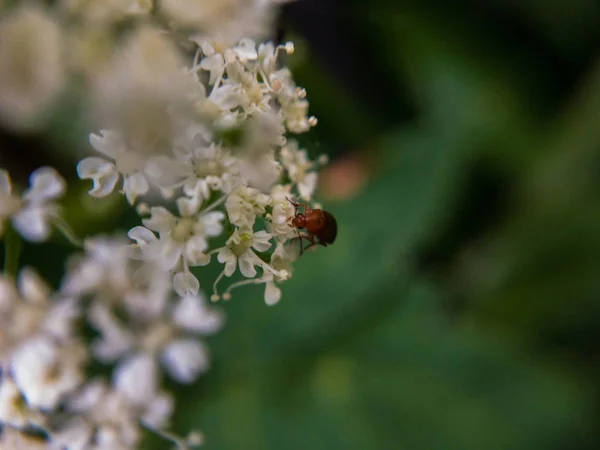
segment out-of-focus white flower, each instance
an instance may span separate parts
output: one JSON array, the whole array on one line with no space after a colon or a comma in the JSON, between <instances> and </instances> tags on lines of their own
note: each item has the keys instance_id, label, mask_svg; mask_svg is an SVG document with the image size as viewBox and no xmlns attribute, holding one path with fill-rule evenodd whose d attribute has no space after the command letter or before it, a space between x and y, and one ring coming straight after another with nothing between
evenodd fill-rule
<instances>
[{"instance_id":1,"label":"out-of-focus white flower","mask_svg":"<svg viewBox=\"0 0 600 450\"><path fill-rule=\"evenodd\" d=\"M148 317L155 317L158 312L162 311L172 288L171 277L157 261L140 261L133 258L132 249L127 245L125 240L110 238L96 238L85 240L85 255L74 258L71 263L71 267L63 281L60 292L67 296L89 299L94 304L98 302L123 308L129 313L143 318Z\"/></svg>"},{"instance_id":2,"label":"out-of-focus white flower","mask_svg":"<svg viewBox=\"0 0 600 450\"><path fill-rule=\"evenodd\" d=\"M33 172L30 177L30 186L20 198L12 193L12 183L8 172L0 169L0 237L4 226L4 222L10 218L14 227L22 237L30 241L37 242L46 240L50 234L50 225L52 221L57 219L59 215L59 208L55 201L64 194L66 185L64 179L53 169L49 167L43 167Z\"/></svg>"},{"instance_id":3,"label":"out-of-focus white flower","mask_svg":"<svg viewBox=\"0 0 600 450\"><path fill-rule=\"evenodd\" d=\"M22 195L23 206L13 217L13 225L25 239L36 242L45 240L49 237L50 231L50 221L58 217L59 210L58 206L53 202L64 194L66 186L64 179L53 169L48 167L43 167L33 172L30 177L30 186Z\"/></svg>"},{"instance_id":4,"label":"out-of-focus white flower","mask_svg":"<svg viewBox=\"0 0 600 450\"><path fill-rule=\"evenodd\" d=\"M144 170L150 159L162 155L171 156L174 139L186 130L194 113L196 99L204 97L204 87L198 80L196 74L182 69L183 64L177 49L164 33L148 27L141 27L132 34L122 49L116 53L107 70L96 78L93 101L98 121L104 125L103 138L92 134L90 139L94 147L113 161L106 161L102 158L82 160L79 167L80 177L94 179L93 195L102 196L112 191L120 176L123 176L123 190L131 204L139 196L148 193L149 184Z\"/></svg>"},{"instance_id":5,"label":"out-of-focus white flower","mask_svg":"<svg viewBox=\"0 0 600 450\"><path fill-rule=\"evenodd\" d=\"M136 317L129 317L129 323L123 323L103 305L97 304L92 312L91 323L100 331L102 342L122 342L122 350L111 355L114 359L121 358L115 377L115 383L131 397L137 395L144 396L143 392L134 394L143 382L148 386L156 386L158 377L158 363L162 362L168 373L179 382L186 383L191 382L208 367L208 356L204 345L192 335L206 335L213 334L221 328L223 321L221 313L207 308L203 295L187 295L158 313L155 317L142 320ZM135 386L135 379L143 377ZM124 341L121 336L127 336Z\"/></svg>"},{"instance_id":6,"label":"out-of-focus white flower","mask_svg":"<svg viewBox=\"0 0 600 450\"><path fill-rule=\"evenodd\" d=\"M19 430L8 427L4 427L0 436L0 447L4 450L48 450L47 443L41 438L32 436L22 432Z\"/></svg>"},{"instance_id":7,"label":"out-of-focus white flower","mask_svg":"<svg viewBox=\"0 0 600 450\"><path fill-rule=\"evenodd\" d=\"M84 378L82 367L86 354L80 344L76 343L66 346L58 346L49 339L40 336L25 342L14 351L10 361L11 372L18 387L28 404L33 408L48 409L54 409L62 399L64 395L72 391L81 383Z\"/></svg>"},{"instance_id":8,"label":"out-of-focus white flower","mask_svg":"<svg viewBox=\"0 0 600 450\"><path fill-rule=\"evenodd\" d=\"M60 0L59 6L63 11L80 19L89 26L97 26L101 25L106 26L131 16L142 15L150 13L153 5L153 0L106 0L98 1L76 0Z\"/></svg>"},{"instance_id":9,"label":"out-of-focus white flower","mask_svg":"<svg viewBox=\"0 0 600 450\"><path fill-rule=\"evenodd\" d=\"M176 130L174 121L177 117L176 111L194 100L194 92L200 90L202 96L203 88L190 74L181 68L185 65L177 48L164 32L147 26L141 26L133 32L123 46L115 54L106 72L99 75L94 86L95 102L100 123L104 123L104 128L119 131L122 135L128 147L147 155L159 152L165 144L169 144Z\"/></svg>"},{"instance_id":10,"label":"out-of-focus white flower","mask_svg":"<svg viewBox=\"0 0 600 450\"><path fill-rule=\"evenodd\" d=\"M95 197L103 197L111 193L122 175L123 180L122 189L129 203L133 204L139 196L145 195L150 187L143 171L147 160L142 153L127 148L122 136L118 132L107 130L101 130L102 136L91 133L90 142L94 149L111 159L112 161L97 157L88 157L79 162L77 168L78 175L82 179L90 179L94 182L89 194Z\"/></svg>"},{"instance_id":11,"label":"out-of-focus white flower","mask_svg":"<svg viewBox=\"0 0 600 450\"><path fill-rule=\"evenodd\" d=\"M0 366L8 364L13 353L20 344L36 336L60 342L67 342L73 334L73 321L79 315L72 298L64 297L49 298L51 294L49 288L37 274L30 269L25 268L20 271L16 287L11 279L0 277Z\"/></svg>"},{"instance_id":12,"label":"out-of-focus white flower","mask_svg":"<svg viewBox=\"0 0 600 450\"><path fill-rule=\"evenodd\" d=\"M66 403L65 409L73 418L65 423L52 434L52 450L61 450L67 446L69 450L106 449L127 449L134 448L139 442L141 433L139 420L150 406L133 404L124 393L110 387L101 380L93 380L84 386L81 390L70 397Z\"/></svg>"},{"instance_id":13,"label":"out-of-focus white flower","mask_svg":"<svg viewBox=\"0 0 600 450\"><path fill-rule=\"evenodd\" d=\"M165 14L172 22L174 27L182 27L195 30L202 38L213 40L224 46L231 46L243 37L260 38L267 37L274 19L276 7L281 2L276 0L163 0L161 7Z\"/></svg>"},{"instance_id":14,"label":"out-of-focus white flower","mask_svg":"<svg viewBox=\"0 0 600 450\"><path fill-rule=\"evenodd\" d=\"M23 6L7 16L0 22L0 119L10 126L23 127L32 125L37 117L46 109L62 88L65 80L65 69L62 54L63 39L60 26L51 16L38 7Z\"/></svg>"}]
</instances>

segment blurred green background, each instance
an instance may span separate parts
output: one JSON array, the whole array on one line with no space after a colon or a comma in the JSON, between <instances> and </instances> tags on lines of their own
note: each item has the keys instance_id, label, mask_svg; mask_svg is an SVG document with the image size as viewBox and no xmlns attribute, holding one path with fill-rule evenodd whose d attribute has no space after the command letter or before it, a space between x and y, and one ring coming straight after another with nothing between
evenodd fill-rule
<instances>
[{"instance_id":1,"label":"blurred green background","mask_svg":"<svg viewBox=\"0 0 600 450\"><path fill-rule=\"evenodd\" d=\"M301 257L291 280L283 284L283 301L271 308L264 306L262 288L239 290L230 302L221 304L229 317L224 331L209 340L214 367L194 387L176 388L180 406L173 425L177 432L199 427L206 434L205 450L302 449L408 449L413 450L600 449L600 147L600 3L592 0L502 1L383 0L359 1L301 0L285 7L281 19L282 37L296 41L297 51L288 61L300 86L305 86L319 125L300 141L315 156L325 151L331 157L318 198L338 218L339 232L336 244ZM40 135L24 137L3 130L1 146L30 152L28 159L3 149L5 165L23 176L40 164L52 164L74 181L73 146L82 138L73 132L68 108ZM135 218L120 204L107 199L101 222L73 213L69 219L80 234L133 226ZM56 281L68 247L58 240L42 254L26 245L23 260L40 266L42 273ZM216 269L198 272L205 287L213 280ZM73 192L72 202L82 202Z\"/></svg>"}]
</instances>

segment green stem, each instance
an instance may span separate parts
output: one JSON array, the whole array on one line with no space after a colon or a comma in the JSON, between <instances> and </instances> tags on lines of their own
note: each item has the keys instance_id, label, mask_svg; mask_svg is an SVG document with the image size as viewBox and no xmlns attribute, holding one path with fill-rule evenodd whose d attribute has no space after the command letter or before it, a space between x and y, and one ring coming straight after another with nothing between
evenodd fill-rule
<instances>
[{"instance_id":1,"label":"green stem","mask_svg":"<svg viewBox=\"0 0 600 450\"><path fill-rule=\"evenodd\" d=\"M19 259L22 243L20 236L13 228L9 226L4 237L5 248L4 269L4 274L12 277L16 277L18 271Z\"/></svg>"},{"instance_id":2,"label":"green stem","mask_svg":"<svg viewBox=\"0 0 600 450\"><path fill-rule=\"evenodd\" d=\"M69 242L73 245L80 248L83 247L83 243L81 239L72 231L70 227L63 219L59 217L55 217L53 221L54 226L58 229Z\"/></svg>"}]
</instances>

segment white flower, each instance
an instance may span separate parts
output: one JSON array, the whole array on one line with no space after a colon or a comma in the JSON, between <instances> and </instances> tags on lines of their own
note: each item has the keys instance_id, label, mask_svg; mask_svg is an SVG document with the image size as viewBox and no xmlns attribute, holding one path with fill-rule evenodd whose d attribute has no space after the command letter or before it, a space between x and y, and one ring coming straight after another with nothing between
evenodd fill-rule
<instances>
[{"instance_id":1,"label":"white flower","mask_svg":"<svg viewBox=\"0 0 600 450\"><path fill-rule=\"evenodd\" d=\"M85 357L85 353L78 343L60 347L53 343L48 338L38 337L27 341L17 348L11 358L11 370L15 381L27 402L32 408L49 409L54 409L66 394L74 390L84 378L82 368Z\"/></svg>"},{"instance_id":2,"label":"white flower","mask_svg":"<svg viewBox=\"0 0 600 450\"><path fill-rule=\"evenodd\" d=\"M79 391L69 398L64 409L73 417L52 434L52 445L51 450L63 450L67 445L70 450L106 450L113 449L117 450L134 448L139 442L141 432L139 423L139 419L151 408L152 401L147 405L134 405L125 394L116 389L112 389L100 380L92 380Z\"/></svg>"},{"instance_id":3,"label":"white flower","mask_svg":"<svg viewBox=\"0 0 600 450\"><path fill-rule=\"evenodd\" d=\"M241 186L233 191L227 199L225 206L231 223L236 226L242 228L247 228L252 229L257 215L261 215L265 213L267 205L270 203L270 197L253 188Z\"/></svg>"},{"instance_id":4,"label":"white flower","mask_svg":"<svg viewBox=\"0 0 600 450\"><path fill-rule=\"evenodd\" d=\"M225 247L220 249L218 255L218 261L225 264L224 271L225 276L230 277L234 272L238 264L242 275L248 278L254 278L257 273L255 267L256 265L264 267L265 263L256 255L252 249L262 252L268 250L271 246L270 240L273 237L265 231L259 231L253 234L248 231L242 231L241 234L237 228L228 240Z\"/></svg>"},{"instance_id":5,"label":"white flower","mask_svg":"<svg viewBox=\"0 0 600 450\"><path fill-rule=\"evenodd\" d=\"M177 271L175 282L179 285L176 290L182 295L187 292L192 293L197 293L199 285L188 269L189 266L206 265L209 261L205 252L208 248L208 238L218 236L222 233L223 228L221 223L225 216L221 211L212 211L205 213L199 213L200 207L200 201L198 197L187 198L182 197L177 200L179 217L172 214L164 207L151 207L151 217L142 221L148 229L158 232L162 246L161 253L163 257L162 262L165 268ZM134 238L142 233L141 227L137 227L130 231L130 236ZM183 274L177 269L180 264L183 269Z\"/></svg>"},{"instance_id":6,"label":"white flower","mask_svg":"<svg viewBox=\"0 0 600 450\"><path fill-rule=\"evenodd\" d=\"M60 8L64 11L82 20L88 26L94 26L102 29L114 22L122 21L129 16L142 15L150 13L152 8L152 0L114 0L92 1L68 0L60 0Z\"/></svg>"},{"instance_id":7,"label":"white flower","mask_svg":"<svg viewBox=\"0 0 600 450\"><path fill-rule=\"evenodd\" d=\"M133 259L132 249L126 245L126 240L103 238L95 238L85 240L85 254L72 260L70 269L61 286L61 292L65 295L73 297L84 297L96 302L111 304L116 304L141 317L153 317L163 308L171 291L171 278L161 265L154 261L139 260ZM150 235L154 236L148 229Z\"/></svg>"},{"instance_id":8,"label":"white flower","mask_svg":"<svg viewBox=\"0 0 600 450\"><path fill-rule=\"evenodd\" d=\"M116 390L122 393L132 404L140 406L148 404L156 394L158 387L158 382L156 362L150 354L139 353L128 358L121 362L113 373L113 384Z\"/></svg>"},{"instance_id":9,"label":"white flower","mask_svg":"<svg viewBox=\"0 0 600 450\"><path fill-rule=\"evenodd\" d=\"M192 333L204 335L210 335L215 333L220 330L223 324L223 316L216 310L207 307L206 301L203 295L196 296L188 295L181 298L172 310L172 319L174 323L182 329Z\"/></svg>"},{"instance_id":10,"label":"white flower","mask_svg":"<svg viewBox=\"0 0 600 450\"><path fill-rule=\"evenodd\" d=\"M271 195L273 207L270 219L270 232L284 241L296 237L296 230L288 225L289 220L294 216L295 209L293 205L288 199L292 198L290 185L285 186L277 185L271 190Z\"/></svg>"},{"instance_id":11,"label":"white flower","mask_svg":"<svg viewBox=\"0 0 600 450\"><path fill-rule=\"evenodd\" d=\"M286 170L291 181L296 184L301 198L306 201L310 200L317 184L317 172L308 170L313 168L314 163L308 159L306 150L299 149L296 141L291 140L281 149L280 153L282 164Z\"/></svg>"},{"instance_id":12,"label":"white flower","mask_svg":"<svg viewBox=\"0 0 600 450\"><path fill-rule=\"evenodd\" d=\"M150 186L143 171L146 163L145 154L127 148L121 135L117 131L101 130L101 136L94 134L90 134L90 142L94 149L113 160L113 162L97 157L88 157L79 162L77 166L78 175L82 179L90 179L94 182L89 194L95 197L104 197L112 192L121 176L123 180L122 189L129 203L133 204L138 197L146 194L149 190Z\"/></svg>"},{"instance_id":13,"label":"white flower","mask_svg":"<svg viewBox=\"0 0 600 450\"><path fill-rule=\"evenodd\" d=\"M58 216L59 207L53 202L64 194L66 185L65 181L54 169L47 167L43 167L33 172L30 177L30 187L23 194L23 206L19 212L13 217L13 223L15 227L24 238L34 242L46 240L50 233L50 221Z\"/></svg>"},{"instance_id":14,"label":"white flower","mask_svg":"<svg viewBox=\"0 0 600 450\"><path fill-rule=\"evenodd\" d=\"M36 336L55 340L59 342L65 342L73 335L73 321L79 314L72 298L56 296L51 299L50 289L33 270L25 268L20 271L15 287L12 280L0 277L0 367L8 362L16 347L27 340Z\"/></svg>"},{"instance_id":15,"label":"white flower","mask_svg":"<svg viewBox=\"0 0 600 450\"><path fill-rule=\"evenodd\" d=\"M30 176L30 185L20 199L12 193L12 183L8 172L0 169L0 237L2 233L4 220L10 218L15 229L27 240L37 242L46 240L50 234L50 222L59 217L59 208L54 201L64 194L66 185L64 179L53 169L49 167L43 167L34 171Z\"/></svg>"},{"instance_id":16,"label":"white flower","mask_svg":"<svg viewBox=\"0 0 600 450\"><path fill-rule=\"evenodd\" d=\"M205 144L193 141L186 144L193 149L182 148L174 152L174 160L165 157L152 159L149 163L147 169L163 186L174 188L181 186L186 196L197 197L201 200L209 199L212 191L220 191L228 194L239 177L238 159L232 156L231 151L213 143Z\"/></svg>"},{"instance_id":17,"label":"white flower","mask_svg":"<svg viewBox=\"0 0 600 450\"><path fill-rule=\"evenodd\" d=\"M99 361L106 362L114 361L131 349L134 345L135 339L135 333L126 327L121 326L108 307L104 303L97 302L93 304L88 313L88 321L92 326L101 331L101 337L94 340L92 343L91 349L94 355Z\"/></svg>"},{"instance_id":18,"label":"white flower","mask_svg":"<svg viewBox=\"0 0 600 450\"><path fill-rule=\"evenodd\" d=\"M217 41L220 46L231 46L243 37L262 38L268 36L279 0L205 0L201 1L189 0L163 0L161 6L167 17L173 21L176 26L197 29L202 38Z\"/></svg>"},{"instance_id":19,"label":"white flower","mask_svg":"<svg viewBox=\"0 0 600 450\"><path fill-rule=\"evenodd\" d=\"M127 322L122 322L103 305L96 305L93 312L92 323L101 333L101 340L95 344L94 349L103 348L113 342L112 346L116 351L110 355L112 359L120 359L114 378L115 386L137 402L153 386L157 386L158 372L158 362L160 361L171 377L182 383L190 383L208 368L208 356L206 348L194 335L206 335L213 334L221 328L223 321L222 313L207 308L203 295L187 295L168 306L155 317L142 320L136 316L127 317ZM147 387L137 392L143 382ZM138 377L141 384L134 383ZM123 345L118 349L119 341Z\"/></svg>"},{"instance_id":20,"label":"white flower","mask_svg":"<svg viewBox=\"0 0 600 450\"><path fill-rule=\"evenodd\" d=\"M298 256L297 250L289 247L285 247L283 243L279 242L275 250L271 256L271 266L278 272L265 271L261 279L265 282L265 293L264 298L267 305L271 306L279 302L281 295L281 289L275 284L287 279L291 276L292 268L292 263Z\"/></svg>"},{"instance_id":21,"label":"white flower","mask_svg":"<svg viewBox=\"0 0 600 450\"><path fill-rule=\"evenodd\" d=\"M83 296L93 292L97 292L104 287L120 294L127 291L131 284L128 254L125 239L114 239L103 237L87 238L84 242L85 254L76 256L71 262L70 268L62 282L61 291L69 295Z\"/></svg>"},{"instance_id":22,"label":"white flower","mask_svg":"<svg viewBox=\"0 0 600 450\"><path fill-rule=\"evenodd\" d=\"M188 384L192 382L197 378L198 374L206 371L209 365L208 352L202 343L198 341L189 339L183 340L173 340L167 347L162 354L162 360L172 377L182 383Z\"/></svg>"},{"instance_id":23,"label":"white flower","mask_svg":"<svg viewBox=\"0 0 600 450\"><path fill-rule=\"evenodd\" d=\"M13 126L24 127L33 125L36 118L45 110L58 94L65 81L65 68L62 56L62 43L63 39L61 29L54 19L39 8L28 6L23 6L4 18L0 24L0 120Z\"/></svg>"}]
</instances>

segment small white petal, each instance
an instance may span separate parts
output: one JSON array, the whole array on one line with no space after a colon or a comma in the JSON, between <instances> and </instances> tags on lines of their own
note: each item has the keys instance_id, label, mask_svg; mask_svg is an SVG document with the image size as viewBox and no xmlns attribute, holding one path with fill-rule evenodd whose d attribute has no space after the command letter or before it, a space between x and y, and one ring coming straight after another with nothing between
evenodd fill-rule
<instances>
[{"instance_id":1,"label":"small white petal","mask_svg":"<svg viewBox=\"0 0 600 450\"><path fill-rule=\"evenodd\" d=\"M299 192L301 198L305 200L309 200L316 188L317 182L318 177L316 172L310 172L304 176L304 179L298 184L298 188Z\"/></svg>"},{"instance_id":2,"label":"small white petal","mask_svg":"<svg viewBox=\"0 0 600 450\"><path fill-rule=\"evenodd\" d=\"M237 264L237 259L233 253L229 248L225 247L220 249L219 253L217 258L220 263L225 263L225 267L224 272L226 276L230 277L235 271Z\"/></svg>"},{"instance_id":3,"label":"small white petal","mask_svg":"<svg viewBox=\"0 0 600 450\"><path fill-rule=\"evenodd\" d=\"M255 42L251 39L247 38L240 39L239 45L233 48L233 50L241 60L253 60L257 59L258 55Z\"/></svg>"},{"instance_id":4,"label":"small white petal","mask_svg":"<svg viewBox=\"0 0 600 450\"><path fill-rule=\"evenodd\" d=\"M209 82L210 86L214 84L219 76L223 73L224 69L224 63L223 56L217 53L207 57L203 58L200 64L200 69L210 72Z\"/></svg>"},{"instance_id":5,"label":"small white petal","mask_svg":"<svg viewBox=\"0 0 600 450\"><path fill-rule=\"evenodd\" d=\"M265 295L265 303L270 306L274 305L274 304L278 303L281 297L281 289L276 286L273 281L266 282Z\"/></svg>"},{"instance_id":6,"label":"small white petal","mask_svg":"<svg viewBox=\"0 0 600 450\"><path fill-rule=\"evenodd\" d=\"M182 297L175 307L172 314L173 322L183 329L187 331L205 334L211 334L217 331L221 328L223 321L223 315L217 310L207 308L204 296L201 292L197 296L189 295Z\"/></svg>"},{"instance_id":7,"label":"small white petal","mask_svg":"<svg viewBox=\"0 0 600 450\"><path fill-rule=\"evenodd\" d=\"M225 214L220 211L214 211L208 213L201 218L204 224L204 230L207 236L211 237L215 237L220 235L223 231L223 227L221 223L225 219Z\"/></svg>"},{"instance_id":8,"label":"small white petal","mask_svg":"<svg viewBox=\"0 0 600 450\"><path fill-rule=\"evenodd\" d=\"M165 208L161 206L156 207L151 207L151 218L143 219L142 222L146 227L152 230L160 232L167 232L171 230L175 225L177 220L176 217L172 214Z\"/></svg>"},{"instance_id":9,"label":"small white petal","mask_svg":"<svg viewBox=\"0 0 600 450\"><path fill-rule=\"evenodd\" d=\"M140 405L146 405L155 395L158 383L158 369L154 360L149 355L139 354L129 358L123 362L119 364L113 373L113 384L117 390L135 404Z\"/></svg>"},{"instance_id":10,"label":"small white petal","mask_svg":"<svg viewBox=\"0 0 600 450\"><path fill-rule=\"evenodd\" d=\"M158 240L156 236L153 232L146 228L141 226L136 226L130 230L127 234L128 237L136 242L136 244L141 246L147 244L149 244Z\"/></svg>"},{"instance_id":11,"label":"small white petal","mask_svg":"<svg viewBox=\"0 0 600 450\"><path fill-rule=\"evenodd\" d=\"M184 383L191 383L197 378L199 374L207 370L209 365L208 355L206 350L200 342L191 340L176 340L169 344L165 349L161 358L171 376L177 381Z\"/></svg>"},{"instance_id":12,"label":"small white petal","mask_svg":"<svg viewBox=\"0 0 600 450\"><path fill-rule=\"evenodd\" d=\"M197 235L186 241L185 248L185 255L191 265L207 265L204 263L208 263L207 256L204 252L208 249L208 244L205 238Z\"/></svg>"},{"instance_id":13,"label":"small white petal","mask_svg":"<svg viewBox=\"0 0 600 450\"><path fill-rule=\"evenodd\" d=\"M262 252L267 250L271 247L271 243L269 242L271 238L270 234L264 231L259 231L252 236L252 240L253 244L252 247L258 251Z\"/></svg>"},{"instance_id":14,"label":"small white petal","mask_svg":"<svg viewBox=\"0 0 600 450\"><path fill-rule=\"evenodd\" d=\"M159 257L159 261L160 265L168 270L174 269L180 261L183 251L183 247L167 240L163 240L161 245Z\"/></svg>"},{"instance_id":15,"label":"small white petal","mask_svg":"<svg viewBox=\"0 0 600 450\"><path fill-rule=\"evenodd\" d=\"M88 193L93 196L100 198L112 193L119 179L119 175L114 164L111 163L101 158L93 157L88 157L79 162L77 166L77 172L80 179L91 179L93 183L92 188Z\"/></svg>"},{"instance_id":16,"label":"small white petal","mask_svg":"<svg viewBox=\"0 0 600 450\"><path fill-rule=\"evenodd\" d=\"M200 208L201 204L200 200L201 200L199 196L194 196L190 198L182 197L178 198L176 202L180 216L183 217L190 217L197 213Z\"/></svg>"},{"instance_id":17,"label":"small white petal","mask_svg":"<svg viewBox=\"0 0 600 450\"><path fill-rule=\"evenodd\" d=\"M143 422L155 428L164 428L167 424L174 410L174 400L172 396L166 393L160 393L150 403L141 418Z\"/></svg>"},{"instance_id":18,"label":"small white petal","mask_svg":"<svg viewBox=\"0 0 600 450\"><path fill-rule=\"evenodd\" d=\"M102 136L92 133L90 134L89 139L90 143L95 150L105 155L114 159L117 155L125 150L123 141L118 132L107 130L99 130Z\"/></svg>"},{"instance_id":19,"label":"small white petal","mask_svg":"<svg viewBox=\"0 0 600 450\"><path fill-rule=\"evenodd\" d=\"M185 272L180 272L174 275L173 282L173 288L178 295L182 296L191 295L197 295L200 287L200 285L198 280L191 272L187 271Z\"/></svg>"},{"instance_id":20,"label":"small white petal","mask_svg":"<svg viewBox=\"0 0 600 450\"><path fill-rule=\"evenodd\" d=\"M248 250L238 257L239 263L240 271L242 275L248 278L253 278L256 276L257 272L254 266L255 262L255 254L250 250Z\"/></svg>"},{"instance_id":21,"label":"small white petal","mask_svg":"<svg viewBox=\"0 0 600 450\"><path fill-rule=\"evenodd\" d=\"M136 202L137 197L145 195L149 190L149 184L147 180L143 174L138 172L127 176L125 176L123 188L125 192L125 195L129 203L132 204Z\"/></svg>"},{"instance_id":22,"label":"small white petal","mask_svg":"<svg viewBox=\"0 0 600 450\"><path fill-rule=\"evenodd\" d=\"M66 181L60 176L56 170L50 167L43 167L36 170L30 175L30 188L25 191L23 195L24 200L40 202L55 199L65 193L66 186Z\"/></svg>"},{"instance_id":23,"label":"small white petal","mask_svg":"<svg viewBox=\"0 0 600 450\"><path fill-rule=\"evenodd\" d=\"M12 219L13 225L22 237L32 242L41 242L47 240L50 234L50 227L45 217L44 212L41 208L29 208L19 211Z\"/></svg>"}]
</instances>

